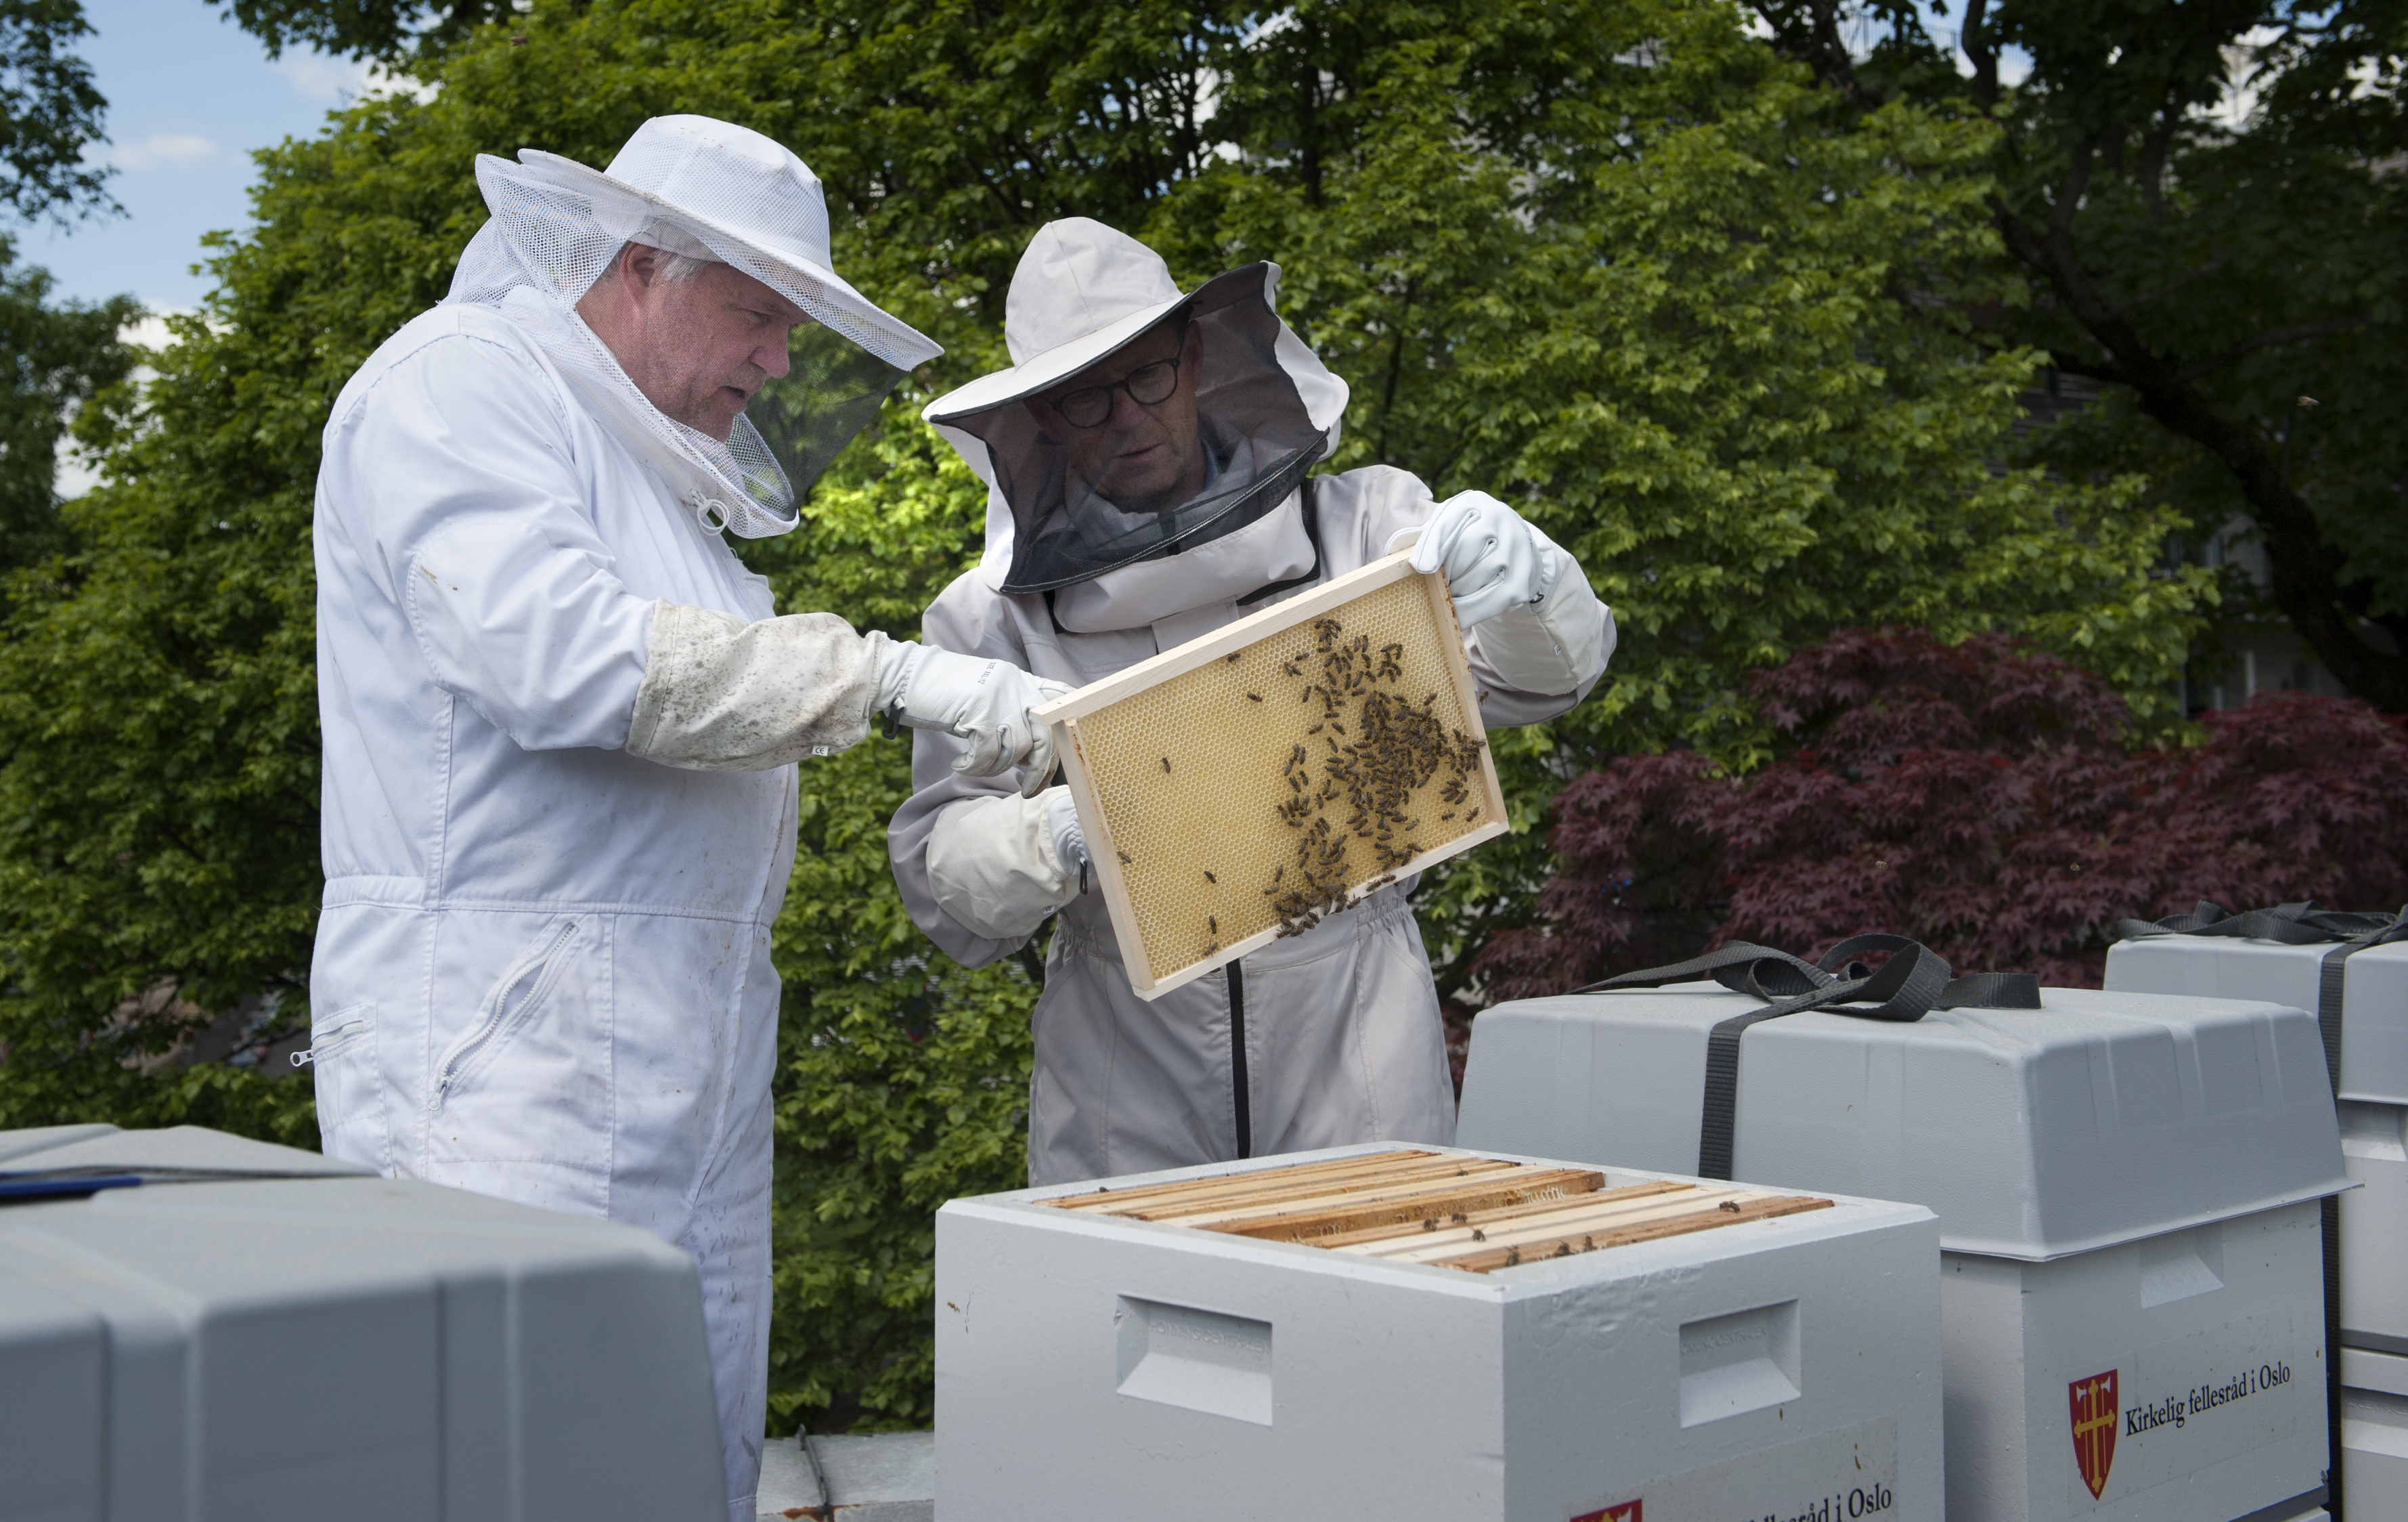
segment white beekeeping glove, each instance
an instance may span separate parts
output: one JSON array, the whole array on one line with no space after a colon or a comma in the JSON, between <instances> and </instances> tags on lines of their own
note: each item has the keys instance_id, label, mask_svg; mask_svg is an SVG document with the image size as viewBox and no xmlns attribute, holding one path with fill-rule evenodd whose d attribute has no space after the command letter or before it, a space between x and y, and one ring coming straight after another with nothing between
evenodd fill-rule
<instances>
[{"instance_id":1,"label":"white beekeeping glove","mask_svg":"<svg viewBox=\"0 0 2408 1522\"><path fill-rule=\"evenodd\" d=\"M1411 563L1418 572L1446 571L1459 619L1472 644L1500 679L1519 691L1554 696L1577 690L1600 677L1616 643L1616 628L1575 559L1506 505L1486 494L1470 491L1439 505L1427 524L1391 535L1389 551L1412 534L1420 534Z\"/></svg>"},{"instance_id":2,"label":"white beekeeping glove","mask_svg":"<svg viewBox=\"0 0 2408 1522\"><path fill-rule=\"evenodd\" d=\"M911 727L939 729L970 742L952 769L971 776L995 776L1017 765L1026 768L1021 793L1028 797L1043 787L1054 767L1051 728L1032 721L1027 711L1068 695L1071 687L1035 676L1001 660L966 655L912 643L893 643L882 653L875 709Z\"/></svg>"},{"instance_id":3,"label":"white beekeeping glove","mask_svg":"<svg viewBox=\"0 0 2408 1522\"><path fill-rule=\"evenodd\" d=\"M1546 590L1542 578L1550 567L1541 553L1544 538L1510 507L1485 493L1467 491L1439 505L1426 524L1393 534L1386 547L1392 552L1407 536L1420 534L1410 564L1424 574L1444 570L1461 625L1468 629L1512 609L1526 609L1541 600Z\"/></svg>"},{"instance_id":4,"label":"white beekeeping glove","mask_svg":"<svg viewBox=\"0 0 2408 1522\"><path fill-rule=\"evenodd\" d=\"M1082 891L1087 854L1067 788L1056 786L1031 798L988 796L950 803L939 813L928 841L926 862L930 890L940 910L967 929L990 940L1015 940L1031 934L1050 915L1077 898Z\"/></svg>"}]
</instances>

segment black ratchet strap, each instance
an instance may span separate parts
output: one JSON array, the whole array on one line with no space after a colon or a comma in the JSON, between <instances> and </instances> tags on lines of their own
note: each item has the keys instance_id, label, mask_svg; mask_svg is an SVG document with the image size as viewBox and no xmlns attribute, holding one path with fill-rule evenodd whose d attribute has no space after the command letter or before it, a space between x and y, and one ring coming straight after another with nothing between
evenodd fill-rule
<instances>
[{"instance_id":1,"label":"black ratchet strap","mask_svg":"<svg viewBox=\"0 0 2408 1522\"><path fill-rule=\"evenodd\" d=\"M1741 1041L1746 1031L1757 1023L1812 1010L1896 1023L1914 1023L1934 1008L2040 1009L2038 978L2028 973L1993 973L1954 978L1947 963L1930 949L1907 937L1870 932L1842 940L1815 963L1772 949L1737 941L1684 963L1627 973L1573 991L1585 993L1652 987L1708 976L1730 989L1766 1001L1766 1007L1720 1021L1710 1030L1697 1173L1706 1178L1731 1179ZM1853 957L1870 950L1893 954L1878 970L1869 970Z\"/></svg>"}]
</instances>

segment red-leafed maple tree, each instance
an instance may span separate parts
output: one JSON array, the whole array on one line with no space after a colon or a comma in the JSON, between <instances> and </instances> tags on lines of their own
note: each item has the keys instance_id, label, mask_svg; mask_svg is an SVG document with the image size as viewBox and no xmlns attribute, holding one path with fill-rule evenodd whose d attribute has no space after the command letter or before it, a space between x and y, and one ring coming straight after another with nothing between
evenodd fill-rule
<instances>
[{"instance_id":1,"label":"red-leafed maple tree","mask_svg":"<svg viewBox=\"0 0 2408 1522\"><path fill-rule=\"evenodd\" d=\"M1995 635L1946 646L1918 630L1848 630L1755 678L1756 697L1783 740L1774 762L1737 778L1693 752L1624 757L1578 780L1558 797L1551 843L1558 860L1536 926L1498 936L1475 965L1488 993L1499 999L1555 992L1624 970L1669 963L1735 939L1814 955L1854 932L1883 929L1924 940L1961 971L2032 970L2047 984L2097 986L2114 921L2183 912L2203 897L2235 910L2306 898L2344 909L2397 909L2408 893L2408 728L2357 700L2263 694L2244 709L2208 715L2200 744L2127 750L2127 709L2105 683L2054 656Z\"/></svg>"}]
</instances>

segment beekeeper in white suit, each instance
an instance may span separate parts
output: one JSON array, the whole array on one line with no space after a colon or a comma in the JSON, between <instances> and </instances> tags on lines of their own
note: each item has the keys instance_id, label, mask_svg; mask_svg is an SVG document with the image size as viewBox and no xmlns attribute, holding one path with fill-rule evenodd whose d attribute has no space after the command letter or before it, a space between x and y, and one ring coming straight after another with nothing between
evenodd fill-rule
<instances>
[{"instance_id":1,"label":"beekeeper in white suit","mask_svg":"<svg viewBox=\"0 0 2408 1522\"><path fill-rule=\"evenodd\" d=\"M491 219L461 258L449 296L384 343L342 390L327 425L314 515L326 885L312 969L312 1048L324 1151L385 1171L643 1227L692 1252L701 1270L733 1517L752 1518L765 1424L772 1073L780 989L769 943L796 845L797 760L855 744L877 711L954 738L965 776L1052 765L1025 711L1054 689L1004 664L859 634L825 612L776 616L767 583L746 571L721 536L779 534L796 526L796 497L909 368L940 351L835 276L820 185L799 159L761 135L701 117L645 122L603 173L541 151L477 161Z\"/></svg>"},{"instance_id":2,"label":"beekeeper in white suit","mask_svg":"<svg viewBox=\"0 0 2408 1522\"><path fill-rule=\"evenodd\" d=\"M1580 702L1601 676L1614 641L1613 625L1574 559L1494 496L1468 492L1439 505L1419 479L1386 466L1308 478L1305 470L1334 449L1348 393L1276 315L1277 266L1233 269L1182 297L1157 254L1100 223L1072 218L1041 228L1021 260L1007 299L1006 341L1014 365L931 403L924 414L990 486L984 562L946 588L924 615L929 643L1083 686L1415 540L1414 565L1448 574L1488 726L1544 721ZM914 739L915 791L890 828L890 852L903 897L918 925L954 959L974 967L1012 952L1058 911L1036 1017L1028 1142L1031 1182L1040 1185L1372 1140L1451 1141L1455 1109L1433 979L1407 898L1417 877L1149 1003L1134 995L1064 786L1024 799L1009 784L955 772L959 742L924 731Z\"/></svg>"}]
</instances>

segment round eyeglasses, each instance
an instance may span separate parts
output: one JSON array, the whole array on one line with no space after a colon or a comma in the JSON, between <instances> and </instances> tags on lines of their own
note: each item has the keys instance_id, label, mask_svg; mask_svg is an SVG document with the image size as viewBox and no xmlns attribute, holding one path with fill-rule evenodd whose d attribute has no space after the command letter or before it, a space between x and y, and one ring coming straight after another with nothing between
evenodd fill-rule
<instances>
[{"instance_id":1,"label":"round eyeglasses","mask_svg":"<svg viewBox=\"0 0 2408 1522\"><path fill-rule=\"evenodd\" d=\"M1164 402L1177 390L1181 355L1145 365L1112 384L1079 389L1049 402L1068 425L1085 430L1104 424L1112 412L1114 392L1125 390L1135 403L1148 408Z\"/></svg>"}]
</instances>

